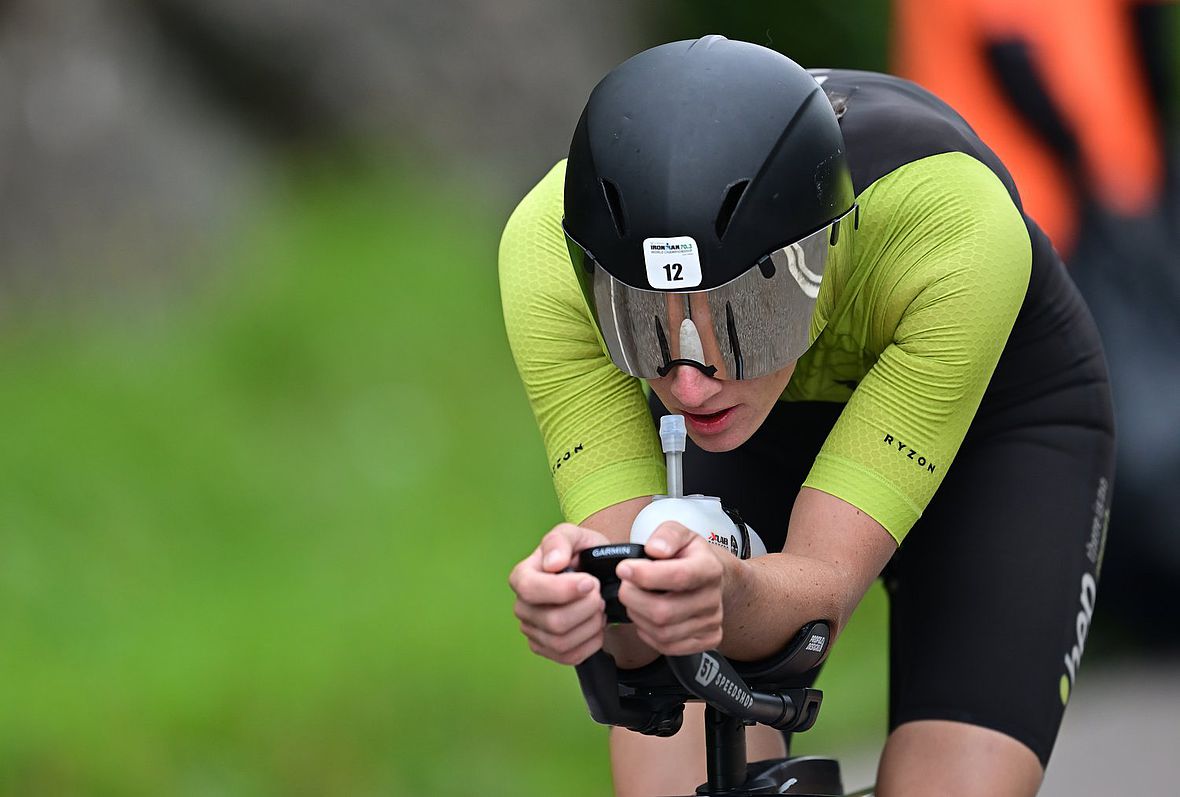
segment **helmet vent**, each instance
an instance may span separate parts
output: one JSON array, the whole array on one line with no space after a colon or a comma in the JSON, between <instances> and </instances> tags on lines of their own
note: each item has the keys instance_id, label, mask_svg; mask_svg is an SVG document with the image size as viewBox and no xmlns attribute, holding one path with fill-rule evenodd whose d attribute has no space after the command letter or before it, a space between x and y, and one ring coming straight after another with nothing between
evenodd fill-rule
<instances>
[{"instance_id":1,"label":"helmet vent","mask_svg":"<svg viewBox=\"0 0 1180 797\"><path fill-rule=\"evenodd\" d=\"M600 181L607 204L617 233L620 238L625 238L627 231L626 222L623 211L620 194L616 185L603 177Z\"/></svg>"},{"instance_id":2,"label":"helmet vent","mask_svg":"<svg viewBox=\"0 0 1180 797\"><path fill-rule=\"evenodd\" d=\"M727 189L715 222L715 229L718 240L724 239L733 215L750 181L749 179L744 179L731 184Z\"/></svg>"}]
</instances>

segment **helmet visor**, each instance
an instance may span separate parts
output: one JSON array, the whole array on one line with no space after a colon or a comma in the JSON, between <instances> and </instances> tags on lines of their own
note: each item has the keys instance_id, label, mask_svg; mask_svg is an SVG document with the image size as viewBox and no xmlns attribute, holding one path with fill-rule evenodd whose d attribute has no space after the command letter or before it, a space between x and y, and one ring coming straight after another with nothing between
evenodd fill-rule
<instances>
[{"instance_id":1,"label":"helmet visor","mask_svg":"<svg viewBox=\"0 0 1180 797\"><path fill-rule=\"evenodd\" d=\"M777 371L802 355L810 347L810 330L819 290L827 262L833 226L841 223L839 218L809 236L772 252L744 273L724 285L705 291L672 292L635 288L614 278L567 234L567 242L582 289L612 361L621 370L636 377L652 379L666 375L674 366L686 363L722 379L752 379Z\"/></svg>"}]
</instances>

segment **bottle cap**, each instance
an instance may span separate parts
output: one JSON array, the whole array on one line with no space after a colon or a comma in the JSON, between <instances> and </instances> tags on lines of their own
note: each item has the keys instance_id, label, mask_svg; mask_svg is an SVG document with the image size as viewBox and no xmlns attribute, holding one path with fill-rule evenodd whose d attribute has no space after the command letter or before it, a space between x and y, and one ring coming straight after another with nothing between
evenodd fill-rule
<instances>
[{"instance_id":1,"label":"bottle cap","mask_svg":"<svg viewBox=\"0 0 1180 797\"><path fill-rule=\"evenodd\" d=\"M660 420L660 436L663 453L681 453L685 451L686 443L686 431L685 420L682 415L663 415Z\"/></svg>"}]
</instances>

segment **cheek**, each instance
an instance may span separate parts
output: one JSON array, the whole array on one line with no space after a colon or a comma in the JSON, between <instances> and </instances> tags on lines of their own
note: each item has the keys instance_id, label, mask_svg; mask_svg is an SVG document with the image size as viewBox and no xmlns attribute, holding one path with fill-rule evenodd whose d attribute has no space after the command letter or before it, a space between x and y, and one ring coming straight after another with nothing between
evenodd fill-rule
<instances>
[{"instance_id":1,"label":"cheek","mask_svg":"<svg viewBox=\"0 0 1180 797\"><path fill-rule=\"evenodd\" d=\"M762 392L762 397L765 403L769 405L775 404L781 397L786 387L786 380L780 382L776 382L767 386Z\"/></svg>"},{"instance_id":2,"label":"cheek","mask_svg":"<svg viewBox=\"0 0 1180 797\"><path fill-rule=\"evenodd\" d=\"M781 371L743 385L746 389L743 401L764 418L780 399L794 371L794 364Z\"/></svg>"},{"instance_id":3,"label":"cheek","mask_svg":"<svg viewBox=\"0 0 1180 797\"><path fill-rule=\"evenodd\" d=\"M745 398L744 405L748 411L747 421L754 424L755 430L762 422L773 407L778 397L777 395L773 395L768 391L761 391Z\"/></svg>"}]
</instances>

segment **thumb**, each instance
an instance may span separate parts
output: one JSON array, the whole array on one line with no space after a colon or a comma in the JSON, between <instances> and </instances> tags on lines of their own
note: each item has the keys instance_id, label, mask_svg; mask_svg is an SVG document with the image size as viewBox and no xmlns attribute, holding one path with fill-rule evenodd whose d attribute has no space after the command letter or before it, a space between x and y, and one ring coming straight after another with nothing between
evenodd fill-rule
<instances>
[{"instance_id":1,"label":"thumb","mask_svg":"<svg viewBox=\"0 0 1180 797\"><path fill-rule=\"evenodd\" d=\"M700 535L676 521L666 521L659 525L645 544L645 550L649 556L655 559L666 559L675 557Z\"/></svg>"},{"instance_id":2,"label":"thumb","mask_svg":"<svg viewBox=\"0 0 1180 797\"><path fill-rule=\"evenodd\" d=\"M540 546L542 569L552 573L560 572L570 565L576 552L598 545L606 544L610 541L601 533L567 523L558 525L542 539Z\"/></svg>"}]
</instances>

